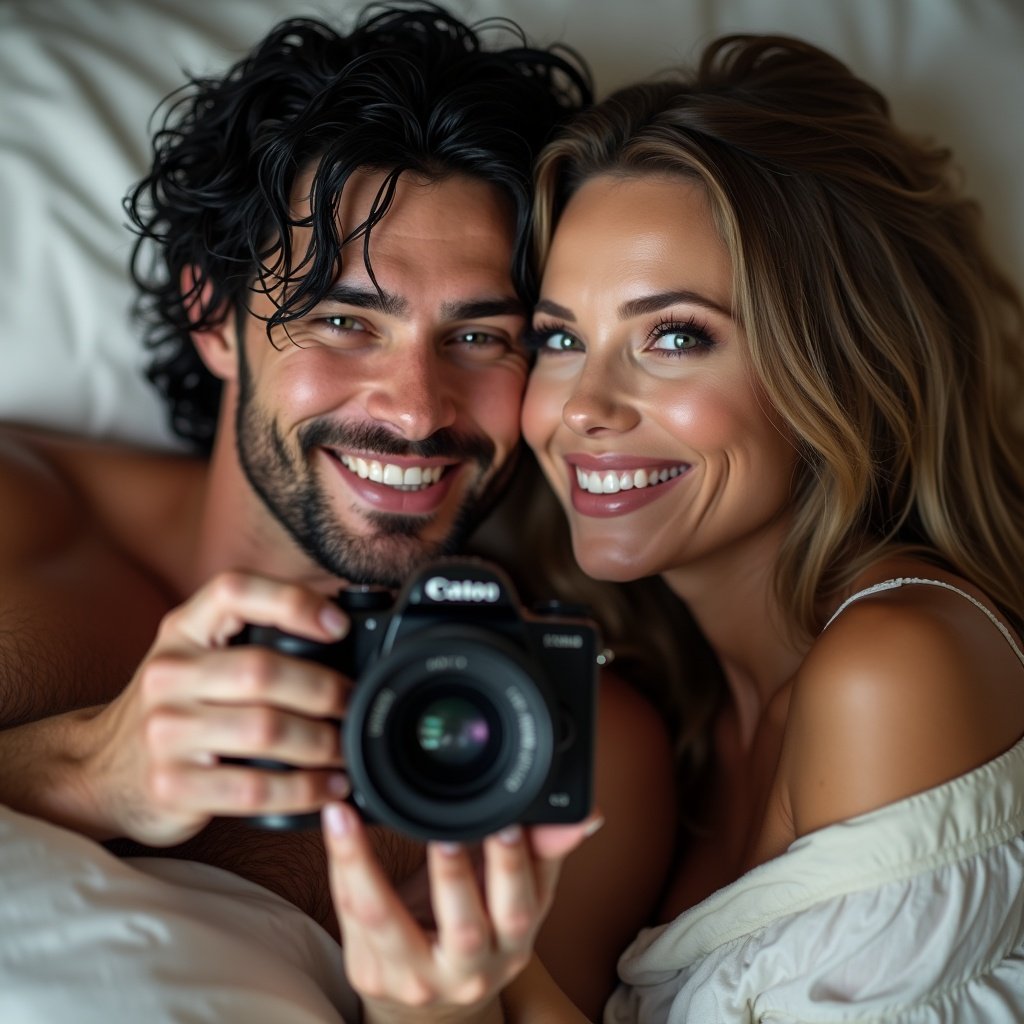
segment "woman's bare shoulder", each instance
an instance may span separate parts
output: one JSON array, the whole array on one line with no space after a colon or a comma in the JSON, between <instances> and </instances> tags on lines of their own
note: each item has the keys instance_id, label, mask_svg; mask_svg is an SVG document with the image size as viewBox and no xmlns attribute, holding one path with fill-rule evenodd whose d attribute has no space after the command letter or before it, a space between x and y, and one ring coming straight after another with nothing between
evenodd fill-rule
<instances>
[{"instance_id":1,"label":"woman's bare shoulder","mask_svg":"<svg viewBox=\"0 0 1024 1024\"><path fill-rule=\"evenodd\" d=\"M883 591L855 601L819 636L794 679L784 742L782 769L797 836L866 812L960 776L999 755L1024 734L1024 667L999 629L982 611L962 596L942 587L914 583Z\"/></svg>"}]
</instances>

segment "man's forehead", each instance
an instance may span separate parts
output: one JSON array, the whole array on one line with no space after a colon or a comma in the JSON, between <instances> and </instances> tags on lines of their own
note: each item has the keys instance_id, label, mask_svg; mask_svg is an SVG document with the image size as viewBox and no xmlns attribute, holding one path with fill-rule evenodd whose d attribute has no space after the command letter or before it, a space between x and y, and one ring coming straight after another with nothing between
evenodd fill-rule
<instances>
[{"instance_id":1,"label":"man's forehead","mask_svg":"<svg viewBox=\"0 0 1024 1024\"><path fill-rule=\"evenodd\" d=\"M368 242L361 232L343 246L340 273L325 299L376 310L392 316L407 316L427 304L444 320L526 314L511 277L514 231L511 204L497 187L479 179L456 175L433 180L405 173L396 180L392 200L382 218L370 230ZM336 204L339 234L349 236L363 225L387 182L388 171L358 168L347 181ZM308 217L313 170L307 170L296 183L294 209L299 218ZM300 249L311 242L310 228L300 226L292 237Z\"/></svg>"},{"instance_id":2,"label":"man's forehead","mask_svg":"<svg viewBox=\"0 0 1024 1024\"><path fill-rule=\"evenodd\" d=\"M483 223L488 227L500 227L509 234L510 243L515 226L511 200L501 188L482 179L456 173L434 178L407 171L398 175L393 181L387 211L373 229L374 235L382 228L394 231L412 229L414 220L440 222L443 214L462 214L456 218L460 222ZM354 170L346 180L339 195L326 197L334 208L338 221L346 236L364 222L389 188L390 170L362 166ZM313 186L317 165L310 165L298 176L292 190L292 213L301 222L310 216ZM431 211L438 216L429 218Z\"/></svg>"}]
</instances>

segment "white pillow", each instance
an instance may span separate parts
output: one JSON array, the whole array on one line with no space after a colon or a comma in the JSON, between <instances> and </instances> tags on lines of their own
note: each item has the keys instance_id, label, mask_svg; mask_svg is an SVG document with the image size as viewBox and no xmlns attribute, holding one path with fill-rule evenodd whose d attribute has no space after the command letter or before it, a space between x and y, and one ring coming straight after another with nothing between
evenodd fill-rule
<instances>
[{"instance_id":1,"label":"white pillow","mask_svg":"<svg viewBox=\"0 0 1024 1024\"><path fill-rule=\"evenodd\" d=\"M359 3L291 0L5 0L0 12L0 418L159 446L172 446L163 403L142 377L141 331L128 314L134 293L126 269L132 239L119 203L129 187L146 169L151 111L165 94L184 80L184 72L213 73L243 54L281 17L311 13L346 22ZM450 7L470 20L501 13L519 21L537 43L568 41L592 62L599 93L695 56L708 38L726 31L774 31L799 35L830 49L890 96L900 121L950 144L966 171L968 188L987 209L995 251L1019 283L1024 277L1024 133L1020 129L1024 82L1024 6L1003 0L741 0L644 0L452 0Z\"/></svg>"}]
</instances>

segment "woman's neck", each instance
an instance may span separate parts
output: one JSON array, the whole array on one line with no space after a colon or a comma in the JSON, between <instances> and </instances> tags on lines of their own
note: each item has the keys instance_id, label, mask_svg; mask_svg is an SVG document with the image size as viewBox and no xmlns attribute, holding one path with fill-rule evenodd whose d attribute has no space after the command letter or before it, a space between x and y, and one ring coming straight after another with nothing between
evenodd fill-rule
<instances>
[{"instance_id":1,"label":"woman's neck","mask_svg":"<svg viewBox=\"0 0 1024 1024\"><path fill-rule=\"evenodd\" d=\"M791 680L806 653L807 645L794 641L797 631L782 609L775 592L776 555L783 532L781 524L774 524L769 533L763 533L697 564L689 564L662 574L668 586L685 602L718 659L727 682L743 745L751 744L759 723L772 698Z\"/></svg>"}]
</instances>

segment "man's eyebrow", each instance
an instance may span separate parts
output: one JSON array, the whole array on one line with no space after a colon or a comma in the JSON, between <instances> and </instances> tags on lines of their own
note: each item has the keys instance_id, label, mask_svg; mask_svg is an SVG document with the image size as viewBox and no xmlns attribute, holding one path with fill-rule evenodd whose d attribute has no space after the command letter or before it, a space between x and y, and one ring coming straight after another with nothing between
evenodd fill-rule
<instances>
[{"instance_id":1,"label":"man's eyebrow","mask_svg":"<svg viewBox=\"0 0 1024 1024\"><path fill-rule=\"evenodd\" d=\"M324 301L347 305L396 317L406 316L409 312L409 301L391 292L336 283L324 297ZM470 320L512 315L525 317L526 311L525 306L517 297L501 297L444 302L440 310L441 317L446 320Z\"/></svg>"},{"instance_id":2,"label":"man's eyebrow","mask_svg":"<svg viewBox=\"0 0 1024 1024\"><path fill-rule=\"evenodd\" d=\"M730 310L704 295L688 290L675 290L656 294L624 302L618 308L618 317L623 320L638 316L652 313L679 302L683 302L702 306L728 317L732 316Z\"/></svg>"},{"instance_id":3,"label":"man's eyebrow","mask_svg":"<svg viewBox=\"0 0 1024 1024\"><path fill-rule=\"evenodd\" d=\"M408 304L406 300L390 292L341 284L335 284L324 296L323 301L353 306L391 316L400 317L408 313Z\"/></svg>"},{"instance_id":4,"label":"man's eyebrow","mask_svg":"<svg viewBox=\"0 0 1024 1024\"><path fill-rule=\"evenodd\" d=\"M445 302L441 308L442 318L446 320L464 320L483 319L502 316L525 316L527 311L521 300L513 297L497 297L461 301Z\"/></svg>"}]
</instances>

